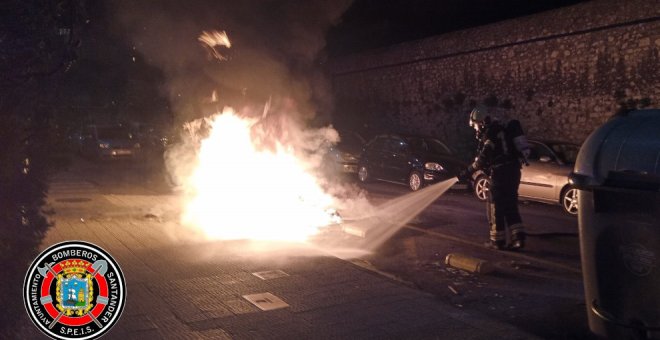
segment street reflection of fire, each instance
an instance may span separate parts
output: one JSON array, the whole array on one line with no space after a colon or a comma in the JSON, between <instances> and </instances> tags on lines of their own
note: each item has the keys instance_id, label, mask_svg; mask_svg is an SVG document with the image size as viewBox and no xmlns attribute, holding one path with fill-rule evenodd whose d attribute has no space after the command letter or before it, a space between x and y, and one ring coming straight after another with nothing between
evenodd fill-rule
<instances>
[{"instance_id":1,"label":"street reflection of fire","mask_svg":"<svg viewBox=\"0 0 660 340\"><path fill-rule=\"evenodd\" d=\"M331 209L334 197L324 192L313 172L312 165L297 155L294 147L280 140L269 138L270 143L263 143L264 134L271 133L256 119L241 117L229 108L224 111L207 119L209 127L208 136L198 145L196 164L184 184L187 200L183 220L184 225L193 226L210 239L236 239L302 241L315 234L322 228L339 222L339 217Z\"/></svg>"}]
</instances>

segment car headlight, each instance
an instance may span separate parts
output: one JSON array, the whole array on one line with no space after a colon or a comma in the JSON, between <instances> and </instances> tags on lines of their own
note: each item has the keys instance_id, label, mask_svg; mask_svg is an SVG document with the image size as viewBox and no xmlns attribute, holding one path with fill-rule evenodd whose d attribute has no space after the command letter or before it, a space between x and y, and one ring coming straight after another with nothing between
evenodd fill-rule
<instances>
[{"instance_id":1,"label":"car headlight","mask_svg":"<svg viewBox=\"0 0 660 340\"><path fill-rule=\"evenodd\" d=\"M441 171L445 170L444 169L443 166L438 163L434 162L426 162L424 166L426 170Z\"/></svg>"},{"instance_id":2,"label":"car headlight","mask_svg":"<svg viewBox=\"0 0 660 340\"><path fill-rule=\"evenodd\" d=\"M99 148L106 149L110 148L110 144L108 143L99 143Z\"/></svg>"}]
</instances>

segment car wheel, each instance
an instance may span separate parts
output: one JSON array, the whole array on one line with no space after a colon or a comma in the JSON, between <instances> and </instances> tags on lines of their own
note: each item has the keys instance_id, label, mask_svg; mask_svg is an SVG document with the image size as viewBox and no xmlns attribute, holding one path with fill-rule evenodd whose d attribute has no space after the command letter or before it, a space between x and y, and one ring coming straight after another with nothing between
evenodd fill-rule
<instances>
[{"instance_id":1,"label":"car wheel","mask_svg":"<svg viewBox=\"0 0 660 340\"><path fill-rule=\"evenodd\" d=\"M370 181L370 175L368 169L366 165L360 165L358 169L358 177L359 181L365 183Z\"/></svg>"},{"instance_id":2,"label":"car wheel","mask_svg":"<svg viewBox=\"0 0 660 340\"><path fill-rule=\"evenodd\" d=\"M486 201L488 197L488 194L490 183L488 176L484 175L479 175L475 181L474 182L473 188L473 192L477 199L481 201Z\"/></svg>"},{"instance_id":3,"label":"car wheel","mask_svg":"<svg viewBox=\"0 0 660 340\"><path fill-rule=\"evenodd\" d=\"M562 192L561 199L561 203L564 211L572 215L576 215L578 212L578 190L571 186L567 186Z\"/></svg>"},{"instance_id":4,"label":"car wheel","mask_svg":"<svg viewBox=\"0 0 660 340\"><path fill-rule=\"evenodd\" d=\"M409 176L409 181L408 179L409 186L412 191L416 191L422 188L424 184L423 180L420 173L416 171L412 171Z\"/></svg>"}]
</instances>

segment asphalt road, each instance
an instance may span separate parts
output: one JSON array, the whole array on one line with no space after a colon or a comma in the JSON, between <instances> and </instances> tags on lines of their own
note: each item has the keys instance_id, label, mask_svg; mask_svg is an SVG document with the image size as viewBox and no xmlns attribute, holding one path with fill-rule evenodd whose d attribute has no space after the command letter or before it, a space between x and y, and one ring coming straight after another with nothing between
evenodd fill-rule
<instances>
[{"instance_id":1,"label":"asphalt road","mask_svg":"<svg viewBox=\"0 0 660 340\"><path fill-rule=\"evenodd\" d=\"M415 218L404 226L372 253L351 261L360 266L419 290L433 294L435 298L467 312L477 312L540 337L550 339L582 339L590 337L587 327L580 265L577 218L564 213L559 206L521 201L521 213L530 235L525 249L520 252L486 250L482 245L488 234L484 203L478 201L464 190L450 190L427 207ZM167 195L170 190L157 166L131 162L108 162L100 163L75 159L72 171L96 186L100 193L116 195ZM361 186L371 203L377 205L408 193L407 187L388 183L374 183ZM448 254L485 260L495 269L489 273L474 273L445 265L445 259Z\"/></svg>"},{"instance_id":2,"label":"asphalt road","mask_svg":"<svg viewBox=\"0 0 660 340\"><path fill-rule=\"evenodd\" d=\"M533 202L520 202L521 215L530 235L525 249L519 252L489 250L482 246L488 237L488 227L485 212L485 204L476 200L470 193L462 190L450 190L428 207L413 221L403 228L373 254L362 259L371 266L451 303L460 308L480 312L544 338L555 339L582 339L590 337L587 324L581 275L577 218L563 212L560 207ZM445 259L448 254L487 261L495 271L488 273L478 273L457 269L445 264ZM373 183L364 186L373 201L384 201L408 193L407 187L384 183Z\"/></svg>"}]
</instances>

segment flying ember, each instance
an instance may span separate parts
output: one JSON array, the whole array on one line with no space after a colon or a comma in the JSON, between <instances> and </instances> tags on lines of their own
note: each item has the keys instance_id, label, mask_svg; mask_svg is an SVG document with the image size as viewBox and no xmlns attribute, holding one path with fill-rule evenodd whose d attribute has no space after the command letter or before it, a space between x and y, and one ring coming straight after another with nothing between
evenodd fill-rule
<instances>
[{"instance_id":1,"label":"flying ember","mask_svg":"<svg viewBox=\"0 0 660 340\"><path fill-rule=\"evenodd\" d=\"M209 32L203 31L203 33L198 37L198 41L202 42L204 47L207 48L212 56L213 57L220 60L227 60L227 58L221 54L216 47L219 46L223 46L227 48L231 48L231 43L225 31L220 32L216 31Z\"/></svg>"},{"instance_id":2,"label":"flying ember","mask_svg":"<svg viewBox=\"0 0 660 340\"><path fill-rule=\"evenodd\" d=\"M279 140L267 144L255 142L263 139L268 132L260 120L240 116L227 107L223 112L208 118L208 137L202 140L197 151L196 163L192 172L184 185L187 201L183 217L183 223L203 232L206 237L213 239L244 239L259 240L304 241L326 226L338 223L340 219L332 209L334 198L323 190L313 172L313 167L309 161L297 155L295 147Z\"/></svg>"}]
</instances>

